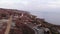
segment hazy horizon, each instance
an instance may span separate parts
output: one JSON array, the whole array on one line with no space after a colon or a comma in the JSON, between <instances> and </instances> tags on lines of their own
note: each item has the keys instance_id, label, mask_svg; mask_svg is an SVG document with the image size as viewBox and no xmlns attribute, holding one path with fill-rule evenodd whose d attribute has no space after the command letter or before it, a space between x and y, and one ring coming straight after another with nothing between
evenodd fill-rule
<instances>
[{"instance_id":1,"label":"hazy horizon","mask_svg":"<svg viewBox=\"0 0 60 34\"><path fill-rule=\"evenodd\" d=\"M33 12L35 13L31 12L33 14L37 16L39 17L37 18L41 18L46 19L44 20L52 24L60 25L60 13L58 12Z\"/></svg>"}]
</instances>

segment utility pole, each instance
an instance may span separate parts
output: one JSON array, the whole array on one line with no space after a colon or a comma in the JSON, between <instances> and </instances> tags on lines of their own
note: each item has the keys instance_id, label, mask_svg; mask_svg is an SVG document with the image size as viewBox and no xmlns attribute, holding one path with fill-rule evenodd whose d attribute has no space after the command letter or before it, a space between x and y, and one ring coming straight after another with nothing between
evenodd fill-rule
<instances>
[{"instance_id":1,"label":"utility pole","mask_svg":"<svg viewBox=\"0 0 60 34\"><path fill-rule=\"evenodd\" d=\"M11 15L7 22L7 27L5 33L5 34L9 34L9 33L11 26L12 21L12 17Z\"/></svg>"}]
</instances>

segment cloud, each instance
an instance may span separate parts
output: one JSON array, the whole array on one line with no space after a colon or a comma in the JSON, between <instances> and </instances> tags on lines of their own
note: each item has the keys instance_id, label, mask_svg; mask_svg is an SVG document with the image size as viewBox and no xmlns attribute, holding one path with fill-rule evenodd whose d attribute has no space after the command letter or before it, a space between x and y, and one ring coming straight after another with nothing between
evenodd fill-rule
<instances>
[{"instance_id":1,"label":"cloud","mask_svg":"<svg viewBox=\"0 0 60 34\"><path fill-rule=\"evenodd\" d=\"M48 1L44 0L46 1L42 1L40 6L41 6L42 9L43 7L46 8L60 8L60 0L52 0Z\"/></svg>"},{"instance_id":2,"label":"cloud","mask_svg":"<svg viewBox=\"0 0 60 34\"><path fill-rule=\"evenodd\" d=\"M24 10L31 11L42 11L45 10L43 11L54 9L59 9L60 7L60 0L0 0L0 7L3 8L11 8Z\"/></svg>"}]
</instances>

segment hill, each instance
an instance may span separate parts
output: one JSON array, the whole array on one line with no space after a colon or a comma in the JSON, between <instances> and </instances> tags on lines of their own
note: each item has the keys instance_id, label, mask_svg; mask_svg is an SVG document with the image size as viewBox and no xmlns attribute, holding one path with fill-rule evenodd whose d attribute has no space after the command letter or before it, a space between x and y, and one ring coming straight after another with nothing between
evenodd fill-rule
<instances>
[{"instance_id":1,"label":"hill","mask_svg":"<svg viewBox=\"0 0 60 34\"><path fill-rule=\"evenodd\" d=\"M33 28L37 26L38 27L39 26L40 27L47 28L51 31L48 33L59 33L60 31L60 25L57 25L51 24L47 22L43 19L39 18L36 17L38 16L33 15L26 11L19 10L13 9L4 9L0 8L0 20L1 24L0 25L1 26L0 29L1 27L0 32L1 34L5 34L5 32L8 28L7 27L9 23L10 22L7 23L4 21L9 20L10 16L12 16L11 19L12 17L11 22L12 20L12 26L10 23L10 27L11 26L9 30L10 30L9 33L10 34L35 34L35 32ZM2 24L4 25L1 25Z\"/></svg>"}]
</instances>

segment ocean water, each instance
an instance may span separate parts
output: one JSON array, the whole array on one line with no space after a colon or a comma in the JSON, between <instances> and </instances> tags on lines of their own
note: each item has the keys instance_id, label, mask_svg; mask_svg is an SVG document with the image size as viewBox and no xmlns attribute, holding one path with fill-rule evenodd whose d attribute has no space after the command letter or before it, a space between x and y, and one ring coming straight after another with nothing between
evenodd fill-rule
<instances>
[{"instance_id":1,"label":"ocean water","mask_svg":"<svg viewBox=\"0 0 60 34\"><path fill-rule=\"evenodd\" d=\"M31 14L35 15L39 18L41 18L46 19L44 20L52 24L59 25L60 25L60 12L46 12L34 11L36 12L32 11L31 10Z\"/></svg>"}]
</instances>

